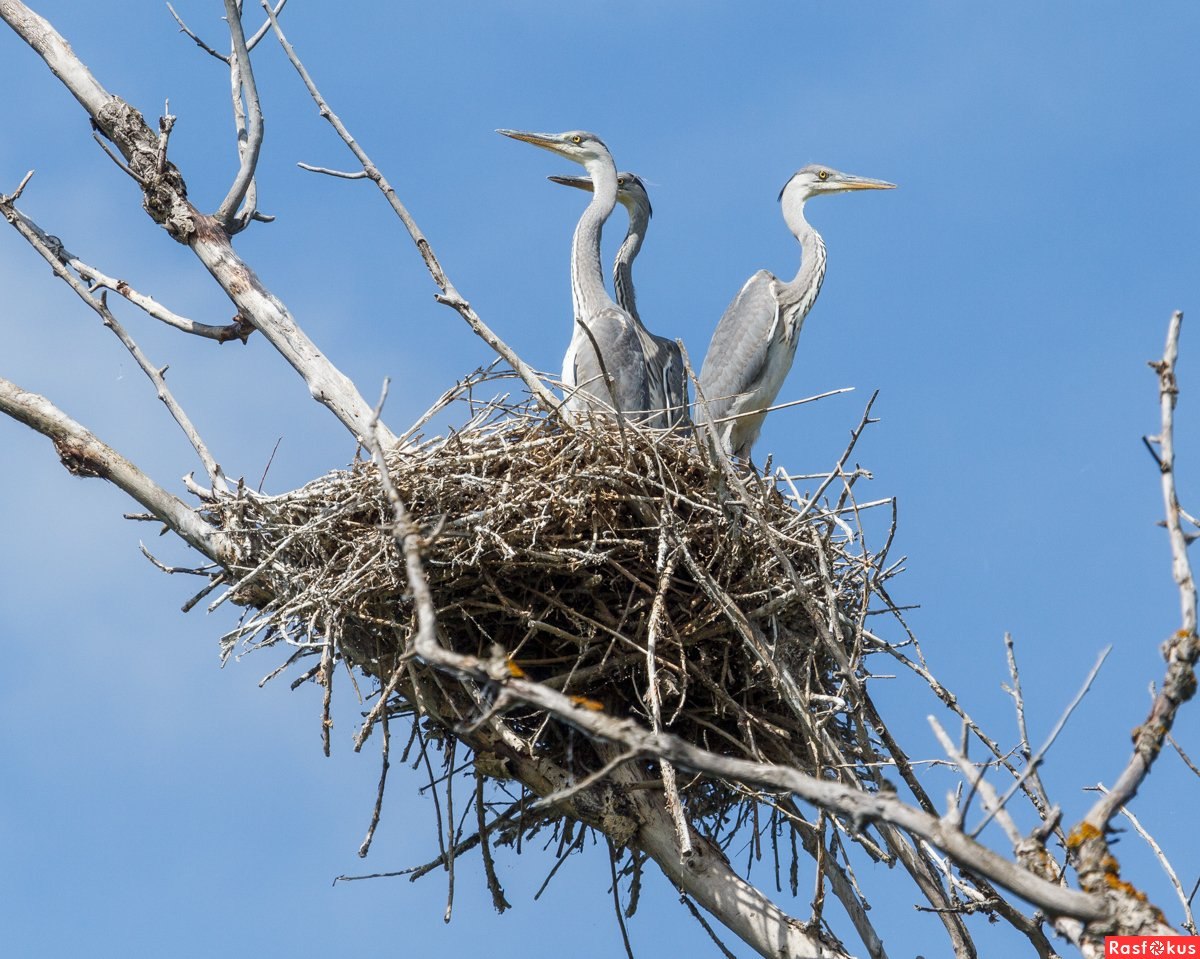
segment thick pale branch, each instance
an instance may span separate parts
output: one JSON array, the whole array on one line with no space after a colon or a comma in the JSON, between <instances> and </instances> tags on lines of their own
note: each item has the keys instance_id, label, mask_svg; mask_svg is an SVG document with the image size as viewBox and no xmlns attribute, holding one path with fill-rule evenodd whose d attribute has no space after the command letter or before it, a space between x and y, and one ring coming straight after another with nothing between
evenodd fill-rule
<instances>
[{"instance_id":1,"label":"thick pale branch","mask_svg":"<svg viewBox=\"0 0 1200 959\"><path fill-rule=\"evenodd\" d=\"M1153 836L1127 807L1123 807L1120 811L1150 848L1176 892L1184 915L1184 927L1192 937L1198 935L1189 895L1185 890L1168 856ZM1098 784L1093 788L1102 793L1107 791L1102 784Z\"/></svg>"},{"instance_id":2,"label":"thick pale branch","mask_svg":"<svg viewBox=\"0 0 1200 959\"><path fill-rule=\"evenodd\" d=\"M1105 906L1094 897L1045 882L975 842L945 822L907 804L889 793L867 793L838 782L821 780L788 767L760 763L713 754L667 733L656 734L627 719L620 719L584 709L565 696L531 681L497 675L487 662L465 656L426 643L418 647L417 654L444 668L500 682L510 696L554 713L592 735L638 750L641 754L669 759L682 767L750 785L789 792L806 801L857 822L887 821L923 838L952 857L965 868L983 873L995 882L1049 912L1096 920L1105 914Z\"/></svg>"},{"instance_id":3,"label":"thick pale branch","mask_svg":"<svg viewBox=\"0 0 1200 959\"><path fill-rule=\"evenodd\" d=\"M231 563L236 556L234 546L227 536L209 525L184 503L159 486L137 467L60 410L43 396L25 391L10 381L0 378L0 410L51 439L64 466L74 475L106 479L127 493L190 544L210 559L223 565Z\"/></svg>"},{"instance_id":4,"label":"thick pale branch","mask_svg":"<svg viewBox=\"0 0 1200 959\"><path fill-rule=\"evenodd\" d=\"M54 74L61 80L68 90L93 117L101 113L111 98L109 93L100 85L82 62L77 58L69 44L46 20L18 0L0 0L0 17L40 55Z\"/></svg>"},{"instance_id":5,"label":"thick pale branch","mask_svg":"<svg viewBox=\"0 0 1200 959\"><path fill-rule=\"evenodd\" d=\"M247 50L252 51L257 45L272 29L270 18L267 18L251 38L247 38ZM276 18L281 13L288 0L279 0L273 10L273 14Z\"/></svg>"}]
</instances>

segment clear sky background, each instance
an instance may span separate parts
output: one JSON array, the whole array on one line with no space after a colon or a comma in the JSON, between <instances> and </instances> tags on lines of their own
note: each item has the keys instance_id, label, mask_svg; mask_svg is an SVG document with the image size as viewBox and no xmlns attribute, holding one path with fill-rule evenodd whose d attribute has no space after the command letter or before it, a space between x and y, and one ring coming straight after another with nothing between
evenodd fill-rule
<instances>
[{"instance_id":1,"label":"clear sky background","mask_svg":"<svg viewBox=\"0 0 1200 959\"><path fill-rule=\"evenodd\" d=\"M1159 356L1171 309L1198 309L1200 6L1188 1L850 4L671 2L292 3L283 24L328 98L400 192L464 296L529 363L557 370L569 333L568 242L584 197L545 182L546 174L578 172L546 153L496 136L495 127L595 130L649 184L656 214L637 272L640 311L657 331L683 338L697 362L726 303L757 268L791 275L799 259L774 198L793 170L811 161L899 183L897 191L821 198L808 211L829 246L829 269L781 400L852 385L856 392L770 416L759 447L798 473L829 469L874 389L879 419L855 454L875 474L865 498L898 496L907 572L893 585L938 675L996 737L1015 742L1001 635L1016 635L1034 739L1044 737L1105 645L1114 649L1093 690L1048 758L1047 782L1071 823L1094 799L1083 787L1115 779L1162 668L1157 646L1179 623L1155 468L1140 439L1158 429L1156 382L1144 361ZM335 955L379 949L398 954L609 957L620 953L602 848L572 859L536 903L550 855L499 856L513 912L494 916L476 859L460 865L453 923L443 926L443 876L331 885L334 875L414 866L437 854L421 775L395 766L383 823L366 864L355 855L372 811L378 757L351 751L357 712L343 688L329 761L319 754L320 690L256 684L280 659L262 652L218 670L218 641L234 614L179 613L194 583L158 573L137 552L139 537L170 562L187 552L120 517L134 505L110 486L67 476L43 437L0 421L0 632L7 665L0 673L0 932L8 955ZM353 167L272 40L255 54L268 131L258 177L262 210L279 218L239 236L235 244L320 346L373 399L385 375L394 378L388 421L401 429L457 377L490 360L487 348L444 306L400 226L374 187L305 174L295 162ZM3 29L0 50L6 129L0 140L0 191L37 169L21 208L83 259L201 322L228 322L233 309L195 259L144 216L137 191L92 141L84 113L28 48ZM171 488L198 464L127 353L11 229L0 230L0 374L51 398ZM259 336L246 347L185 338L118 304L120 315L169 379L228 473L257 484L277 438L283 437L265 488L281 492L350 460L355 444ZM170 147L198 207L216 208L236 168L225 70L182 37L159 2L37 0L104 85L156 118L166 97L179 120ZM1191 886L1200 872L1194 779L1166 754L1134 806ZM907 879L860 867L892 956L948 954L938 922L914 913ZM716 954L664 882L656 883L630 928L638 955ZM1200 333L1185 324L1178 428L1183 504L1200 508ZM913 756L939 755L924 716L952 717L905 679L875 689ZM1178 923L1180 907L1132 833L1116 847L1126 871ZM218 0L180 0L176 9L216 47L226 46ZM1187 708L1176 734L1200 754L1199 706ZM990 951L1012 940L975 922ZM931 774L932 794L943 796L951 780ZM784 907L806 916L807 893Z\"/></svg>"}]
</instances>

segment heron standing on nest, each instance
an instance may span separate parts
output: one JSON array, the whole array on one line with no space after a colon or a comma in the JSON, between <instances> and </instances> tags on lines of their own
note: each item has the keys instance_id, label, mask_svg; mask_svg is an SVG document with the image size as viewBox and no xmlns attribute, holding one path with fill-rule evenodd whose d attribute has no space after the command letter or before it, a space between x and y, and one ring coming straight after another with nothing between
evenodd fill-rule
<instances>
[{"instance_id":1,"label":"heron standing on nest","mask_svg":"<svg viewBox=\"0 0 1200 959\"><path fill-rule=\"evenodd\" d=\"M618 189L616 166L609 151L597 135L584 131L550 134L501 129L498 133L543 148L584 166L594 186L593 197L579 220L572 243L571 275L574 316L573 334L564 359L562 379L566 392L564 407L569 413L594 412L628 414L643 420L650 409L646 360L635 321L606 292L600 256L602 226L616 206Z\"/></svg>"},{"instance_id":2,"label":"heron standing on nest","mask_svg":"<svg viewBox=\"0 0 1200 959\"><path fill-rule=\"evenodd\" d=\"M629 218L628 231L614 261L613 277L617 303L636 323L647 365L650 409L662 412L648 418L647 425L657 428L671 428L689 423L688 396L682 353L676 340L653 334L643 322L638 311L632 276L633 263L641 249L653 210L644 183L636 174L620 171L617 175L617 199L627 211ZM588 191L592 191L592 182L588 176L549 176L550 181Z\"/></svg>"},{"instance_id":3,"label":"heron standing on nest","mask_svg":"<svg viewBox=\"0 0 1200 959\"><path fill-rule=\"evenodd\" d=\"M804 319L819 294L826 266L826 250L821 236L804 218L804 204L811 198L825 194L864 190L893 189L894 183L842 173L813 163L796 172L784 186L779 197L785 222L801 246L801 265L793 281L783 281L764 269L756 272L745 284L719 320L701 368L700 387L707 409L698 408L696 420L710 422L725 450L735 456L748 459L752 446L759 436L767 410L775 400L794 359L798 337Z\"/></svg>"}]
</instances>

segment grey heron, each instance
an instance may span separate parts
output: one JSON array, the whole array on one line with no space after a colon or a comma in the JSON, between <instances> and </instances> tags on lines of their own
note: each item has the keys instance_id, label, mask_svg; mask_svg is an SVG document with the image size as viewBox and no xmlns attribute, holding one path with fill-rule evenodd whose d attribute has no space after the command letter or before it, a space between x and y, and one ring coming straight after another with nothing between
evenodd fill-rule
<instances>
[{"instance_id":1,"label":"grey heron","mask_svg":"<svg viewBox=\"0 0 1200 959\"><path fill-rule=\"evenodd\" d=\"M699 384L708 410L698 409L696 419L710 421L726 451L746 459L761 430L767 408L772 405L793 362L801 325L820 292L826 264L826 250L821 236L804 218L804 204L811 198L826 194L863 190L893 189L893 183L844 173L812 163L796 172L785 184L779 197L785 222L801 246L801 264L794 279L785 282L764 269L751 276L727 308L717 326L702 365Z\"/></svg>"},{"instance_id":2,"label":"grey heron","mask_svg":"<svg viewBox=\"0 0 1200 959\"><path fill-rule=\"evenodd\" d=\"M630 226L614 260L613 277L617 303L630 315L637 325L648 369L649 408L662 413L648 418L647 425L657 428L670 428L689 423L688 396L682 353L676 340L653 334L643 322L638 311L632 276L633 263L641 249L652 213L652 208L643 180L634 173L623 171L617 173L617 199L628 212ZM550 181L588 191L592 191L592 182L588 176L549 176Z\"/></svg>"},{"instance_id":3,"label":"grey heron","mask_svg":"<svg viewBox=\"0 0 1200 959\"><path fill-rule=\"evenodd\" d=\"M643 419L650 408L645 356L635 321L612 300L605 287L600 257L601 229L617 203L617 171L609 150L595 134L580 130L556 134L501 129L496 132L550 151L584 166L595 185L592 200L584 211L574 233L571 256L571 281L575 323L564 361L562 378L567 394L564 406L568 412L613 412L630 414Z\"/></svg>"}]
</instances>

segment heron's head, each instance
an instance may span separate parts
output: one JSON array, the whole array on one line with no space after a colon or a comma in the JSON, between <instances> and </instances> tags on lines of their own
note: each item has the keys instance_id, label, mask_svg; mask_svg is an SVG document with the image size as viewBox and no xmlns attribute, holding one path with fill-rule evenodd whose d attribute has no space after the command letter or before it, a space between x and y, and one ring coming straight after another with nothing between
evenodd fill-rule
<instances>
[{"instance_id":1,"label":"heron's head","mask_svg":"<svg viewBox=\"0 0 1200 959\"><path fill-rule=\"evenodd\" d=\"M779 198L782 202L786 196L802 202L810 198L824 194L864 190L894 189L896 185L886 181L853 175L841 172L829 167L816 164L809 164L796 172L782 188Z\"/></svg>"},{"instance_id":2,"label":"heron's head","mask_svg":"<svg viewBox=\"0 0 1200 959\"><path fill-rule=\"evenodd\" d=\"M617 198L631 214L640 211L648 218L652 215L652 209L644 182L635 174L628 172L619 172L617 176L618 192ZM549 176L548 179L554 182L590 192L594 189L591 178L587 176Z\"/></svg>"},{"instance_id":3,"label":"heron's head","mask_svg":"<svg viewBox=\"0 0 1200 959\"><path fill-rule=\"evenodd\" d=\"M497 133L546 149L574 162L585 165L596 160L607 159L611 162L611 155L603 142L596 134L580 130L569 131L555 134L501 129Z\"/></svg>"}]
</instances>

